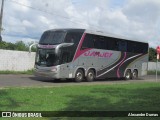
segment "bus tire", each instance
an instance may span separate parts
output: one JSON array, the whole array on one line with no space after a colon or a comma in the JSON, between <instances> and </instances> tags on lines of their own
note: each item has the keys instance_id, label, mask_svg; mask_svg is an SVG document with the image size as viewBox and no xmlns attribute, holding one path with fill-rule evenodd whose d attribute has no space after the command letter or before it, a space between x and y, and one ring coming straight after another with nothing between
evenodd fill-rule
<instances>
[{"instance_id":1,"label":"bus tire","mask_svg":"<svg viewBox=\"0 0 160 120\"><path fill-rule=\"evenodd\" d=\"M132 73L132 79L137 79L138 77L138 71L136 70L135 69Z\"/></svg>"},{"instance_id":2,"label":"bus tire","mask_svg":"<svg viewBox=\"0 0 160 120\"><path fill-rule=\"evenodd\" d=\"M75 82L79 82L83 81L84 77L84 73L83 70L79 69L76 71L75 78Z\"/></svg>"},{"instance_id":3,"label":"bus tire","mask_svg":"<svg viewBox=\"0 0 160 120\"><path fill-rule=\"evenodd\" d=\"M52 81L56 82L60 82L60 79L55 79Z\"/></svg>"},{"instance_id":4,"label":"bus tire","mask_svg":"<svg viewBox=\"0 0 160 120\"><path fill-rule=\"evenodd\" d=\"M130 80L132 76L131 71L132 70L127 70L124 77L125 77L125 80Z\"/></svg>"},{"instance_id":5,"label":"bus tire","mask_svg":"<svg viewBox=\"0 0 160 120\"><path fill-rule=\"evenodd\" d=\"M90 69L87 74L86 79L89 83L90 82L94 81L95 77L95 73L94 70Z\"/></svg>"}]
</instances>

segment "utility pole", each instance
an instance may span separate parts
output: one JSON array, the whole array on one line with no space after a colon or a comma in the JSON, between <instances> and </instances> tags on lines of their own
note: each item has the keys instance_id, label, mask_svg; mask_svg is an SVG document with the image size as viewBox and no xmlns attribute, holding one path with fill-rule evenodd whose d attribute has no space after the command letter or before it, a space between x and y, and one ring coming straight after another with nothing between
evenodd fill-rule
<instances>
[{"instance_id":1,"label":"utility pole","mask_svg":"<svg viewBox=\"0 0 160 120\"><path fill-rule=\"evenodd\" d=\"M1 7L0 20L0 43L2 40L2 36L1 35L2 29L2 25L3 13L4 4L4 0L2 0Z\"/></svg>"}]
</instances>

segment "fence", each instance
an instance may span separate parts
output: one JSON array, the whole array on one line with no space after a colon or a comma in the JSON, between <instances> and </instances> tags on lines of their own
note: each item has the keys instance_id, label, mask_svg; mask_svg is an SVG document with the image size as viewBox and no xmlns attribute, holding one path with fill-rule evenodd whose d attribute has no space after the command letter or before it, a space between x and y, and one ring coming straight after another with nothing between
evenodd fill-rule
<instances>
[{"instance_id":1,"label":"fence","mask_svg":"<svg viewBox=\"0 0 160 120\"><path fill-rule=\"evenodd\" d=\"M33 69L35 60L35 54L33 51L32 53L20 51L4 50L0 50L0 71L7 71L5 70L14 71L25 71ZM149 62L148 65L148 70L156 70L156 62ZM158 70L160 70L160 61L158 64Z\"/></svg>"},{"instance_id":2,"label":"fence","mask_svg":"<svg viewBox=\"0 0 160 120\"><path fill-rule=\"evenodd\" d=\"M148 70L152 70L150 71L156 70L156 62L149 62L148 65ZM159 72L160 70L160 62L158 62L158 66L157 67Z\"/></svg>"},{"instance_id":3,"label":"fence","mask_svg":"<svg viewBox=\"0 0 160 120\"><path fill-rule=\"evenodd\" d=\"M34 65L35 58L35 54L33 51L32 53L21 51L5 50L0 50L0 71L8 71L6 70L13 71L25 71L33 69Z\"/></svg>"}]
</instances>

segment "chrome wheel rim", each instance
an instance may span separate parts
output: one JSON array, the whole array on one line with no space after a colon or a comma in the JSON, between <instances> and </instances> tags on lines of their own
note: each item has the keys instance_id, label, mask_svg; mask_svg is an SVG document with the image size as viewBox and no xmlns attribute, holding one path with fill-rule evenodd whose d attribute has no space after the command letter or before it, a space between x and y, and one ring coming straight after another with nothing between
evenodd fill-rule
<instances>
[{"instance_id":1,"label":"chrome wheel rim","mask_svg":"<svg viewBox=\"0 0 160 120\"><path fill-rule=\"evenodd\" d=\"M128 80L130 78L130 74L131 73L127 72L126 77Z\"/></svg>"},{"instance_id":2,"label":"chrome wheel rim","mask_svg":"<svg viewBox=\"0 0 160 120\"><path fill-rule=\"evenodd\" d=\"M135 72L133 72L133 77L136 78L137 77L137 73Z\"/></svg>"},{"instance_id":3,"label":"chrome wheel rim","mask_svg":"<svg viewBox=\"0 0 160 120\"><path fill-rule=\"evenodd\" d=\"M92 74L91 71L88 75L89 78L92 79L94 78L93 72Z\"/></svg>"},{"instance_id":4,"label":"chrome wheel rim","mask_svg":"<svg viewBox=\"0 0 160 120\"><path fill-rule=\"evenodd\" d=\"M78 72L77 75L76 75L78 80L81 80L83 76L82 77L82 73Z\"/></svg>"}]
</instances>

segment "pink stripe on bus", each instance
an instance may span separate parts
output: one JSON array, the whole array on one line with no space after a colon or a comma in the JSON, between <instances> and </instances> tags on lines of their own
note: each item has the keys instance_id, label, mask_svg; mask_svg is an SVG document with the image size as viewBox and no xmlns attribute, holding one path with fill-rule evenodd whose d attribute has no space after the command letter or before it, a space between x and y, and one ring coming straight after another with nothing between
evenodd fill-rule
<instances>
[{"instance_id":1,"label":"pink stripe on bus","mask_svg":"<svg viewBox=\"0 0 160 120\"><path fill-rule=\"evenodd\" d=\"M84 49L86 50L81 50L82 45L85 37L86 35L86 33L84 33L81 39L76 52L73 60L74 60L74 61L84 53L92 49L93 48Z\"/></svg>"},{"instance_id":2,"label":"pink stripe on bus","mask_svg":"<svg viewBox=\"0 0 160 120\"><path fill-rule=\"evenodd\" d=\"M126 57L126 52L125 51L124 56L123 60L118 64L120 64L117 70L117 77L120 78L119 70L120 68L123 64Z\"/></svg>"}]
</instances>

